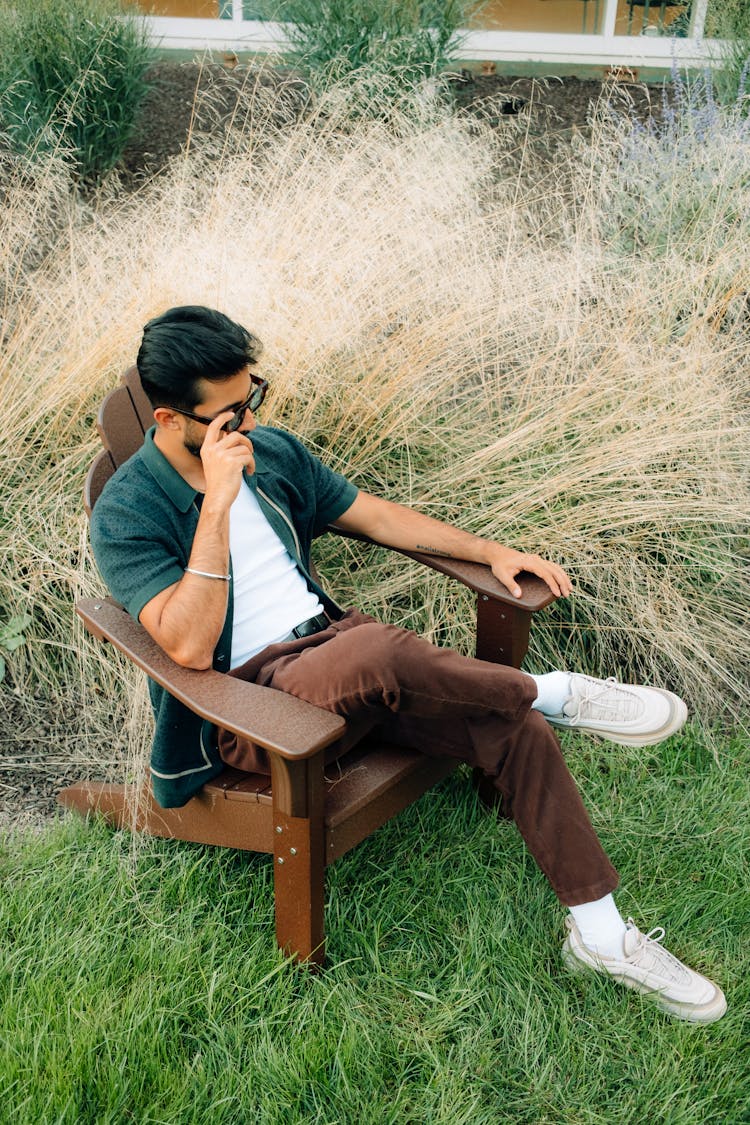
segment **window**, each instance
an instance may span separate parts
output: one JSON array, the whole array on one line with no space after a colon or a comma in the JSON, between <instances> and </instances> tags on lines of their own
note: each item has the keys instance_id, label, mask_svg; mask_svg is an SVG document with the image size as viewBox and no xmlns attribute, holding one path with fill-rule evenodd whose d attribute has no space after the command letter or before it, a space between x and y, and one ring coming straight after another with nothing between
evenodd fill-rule
<instances>
[{"instance_id":1,"label":"window","mask_svg":"<svg viewBox=\"0 0 750 1125\"><path fill-rule=\"evenodd\" d=\"M472 24L474 28L485 30L524 31L542 33L603 34L605 10L608 6L606 0L490 0L487 4L479 8ZM617 0L614 34L626 36L635 35L687 35L691 6L689 0Z\"/></svg>"},{"instance_id":2,"label":"window","mask_svg":"<svg viewBox=\"0 0 750 1125\"><path fill-rule=\"evenodd\" d=\"M592 34L601 33L606 0L490 0L485 6L481 7L472 23L473 27L489 30L524 31L550 33Z\"/></svg>"},{"instance_id":3,"label":"window","mask_svg":"<svg viewBox=\"0 0 750 1125\"><path fill-rule=\"evenodd\" d=\"M139 0L138 7L148 15L189 18L199 18L214 19L219 18L220 0ZM231 2L229 13L231 17Z\"/></svg>"},{"instance_id":4,"label":"window","mask_svg":"<svg viewBox=\"0 0 750 1125\"><path fill-rule=\"evenodd\" d=\"M615 28L615 35L671 35L686 36L689 29L691 3L680 0L618 0Z\"/></svg>"}]
</instances>

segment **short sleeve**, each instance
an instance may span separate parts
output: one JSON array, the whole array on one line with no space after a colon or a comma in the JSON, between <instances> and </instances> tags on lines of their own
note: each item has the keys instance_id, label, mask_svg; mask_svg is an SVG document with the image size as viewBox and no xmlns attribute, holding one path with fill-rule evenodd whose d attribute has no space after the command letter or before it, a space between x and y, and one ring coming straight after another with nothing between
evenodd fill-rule
<instances>
[{"instance_id":1,"label":"short sleeve","mask_svg":"<svg viewBox=\"0 0 750 1125\"><path fill-rule=\"evenodd\" d=\"M320 534L327 525L333 522L349 508L358 494L358 489L346 477L327 467L311 454L315 463L316 483L316 505L314 525L314 534Z\"/></svg>"},{"instance_id":2,"label":"short sleeve","mask_svg":"<svg viewBox=\"0 0 750 1125\"><path fill-rule=\"evenodd\" d=\"M90 535L93 552L102 577L114 598L122 604L135 619L150 600L182 578L187 561L185 550L174 530L158 518L159 512L139 510L116 495L108 495L105 488L92 513Z\"/></svg>"}]
</instances>

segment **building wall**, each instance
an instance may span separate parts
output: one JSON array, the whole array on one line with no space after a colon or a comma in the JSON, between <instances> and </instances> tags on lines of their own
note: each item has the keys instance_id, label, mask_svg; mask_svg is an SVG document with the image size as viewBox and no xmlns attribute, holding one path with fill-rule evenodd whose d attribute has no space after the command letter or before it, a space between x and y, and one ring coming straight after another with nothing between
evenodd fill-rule
<instances>
[{"instance_id":1,"label":"building wall","mask_svg":"<svg viewBox=\"0 0 750 1125\"><path fill-rule=\"evenodd\" d=\"M504 66L545 66L550 73L575 72L581 67L626 67L651 71L670 71L675 64L687 68L717 64L730 45L720 40L704 41L702 36L709 0L609 0L491 0L461 37L456 56L459 60L493 61ZM135 0L146 14L152 41L167 50L213 50L259 53L284 51L288 46L284 25L278 22L258 22L259 0ZM682 16L676 39L670 29L674 20Z\"/></svg>"}]
</instances>

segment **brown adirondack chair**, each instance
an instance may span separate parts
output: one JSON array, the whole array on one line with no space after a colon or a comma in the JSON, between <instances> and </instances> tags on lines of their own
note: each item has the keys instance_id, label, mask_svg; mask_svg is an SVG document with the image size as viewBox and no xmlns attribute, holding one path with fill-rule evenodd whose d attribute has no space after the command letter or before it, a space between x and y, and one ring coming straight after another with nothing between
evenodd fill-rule
<instances>
[{"instance_id":1,"label":"brown adirondack chair","mask_svg":"<svg viewBox=\"0 0 750 1125\"><path fill-rule=\"evenodd\" d=\"M180 809L161 809L148 789L137 793L127 786L85 780L63 790L57 798L62 805L85 814L99 812L113 825L137 829L158 836L273 854L277 941L283 950L301 960L322 964L324 957L324 868L455 770L454 760L428 758L418 752L382 743L373 732L283 693L234 679L214 670L196 671L176 665L125 610L110 598L79 600L75 610L96 637L111 642L150 676L200 716L249 738L270 752L271 777L227 768ZM555 600L544 583L532 575L521 575L522 599L514 599L485 566L417 553L402 552L436 570L455 578L477 592L477 654L480 658L520 666L527 649L531 614ZM89 515L108 477L138 448L154 417L134 367L101 406L97 425L104 447L90 467L85 486L85 506ZM495 789L474 771L480 798L492 804ZM334 760L329 781L325 766Z\"/></svg>"}]
</instances>

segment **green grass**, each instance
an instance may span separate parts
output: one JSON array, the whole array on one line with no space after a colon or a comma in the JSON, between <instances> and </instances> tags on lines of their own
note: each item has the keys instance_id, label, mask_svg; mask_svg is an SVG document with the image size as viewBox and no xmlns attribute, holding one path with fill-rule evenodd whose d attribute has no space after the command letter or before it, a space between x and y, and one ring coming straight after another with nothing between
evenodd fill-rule
<instances>
[{"instance_id":1,"label":"green grass","mask_svg":"<svg viewBox=\"0 0 750 1125\"><path fill-rule=\"evenodd\" d=\"M619 905L646 928L663 923L669 947L723 984L730 1008L721 1022L705 1029L675 1022L638 997L604 981L569 979L559 963L562 912L510 823L498 822L475 804L467 776L456 775L329 870L327 887L328 969L317 976L286 963L273 945L272 867L268 857L176 843L145 841L135 850L129 837L71 817L40 835L8 839L0 851L0 940L2 1011L0 1018L0 1121L19 1123L297 1123L522 1123L747 1122L749 1109L746 1031L750 1014L748 833L750 740L724 737L720 766L697 728L645 753L569 739L565 744L598 830L622 875Z\"/></svg>"}]
</instances>

